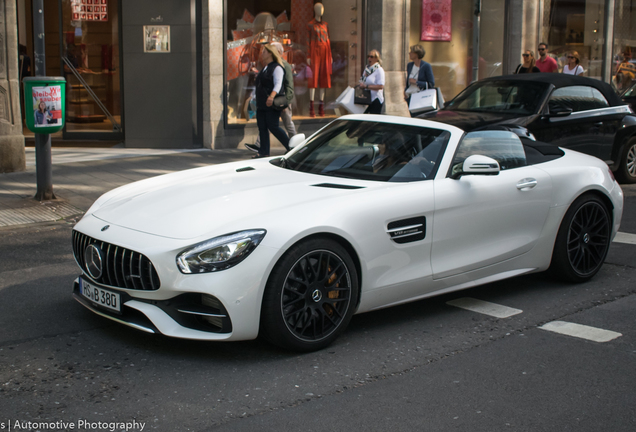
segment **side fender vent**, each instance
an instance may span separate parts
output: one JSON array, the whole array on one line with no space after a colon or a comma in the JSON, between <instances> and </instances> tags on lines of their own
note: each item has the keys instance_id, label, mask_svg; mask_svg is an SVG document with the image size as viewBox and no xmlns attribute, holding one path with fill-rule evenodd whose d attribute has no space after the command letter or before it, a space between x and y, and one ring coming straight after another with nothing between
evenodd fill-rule
<instances>
[{"instance_id":1,"label":"side fender vent","mask_svg":"<svg viewBox=\"0 0 636 432\"><path fill-rule=\"evenodd\" d=\"M400 244L418 241L424 239L426 235L426 218L422 216L423 217L418 217L406 219L389 223L387 227L387 232L393 241Z\"/></svg>"}]
</instances>

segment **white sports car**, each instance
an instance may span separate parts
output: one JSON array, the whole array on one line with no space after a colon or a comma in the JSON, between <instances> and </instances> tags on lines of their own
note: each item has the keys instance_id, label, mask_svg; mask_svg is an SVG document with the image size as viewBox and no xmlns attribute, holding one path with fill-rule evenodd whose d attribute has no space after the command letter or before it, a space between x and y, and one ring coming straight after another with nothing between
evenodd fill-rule
<instances>
[{"instance_id":1,"label":"white sports car","mask_svg":"<svg viewBox=\"0 0 636 432\"><path fill-rule=\"evenodd\" d=\"M524 274L552 269L556 275L579 283L593 277L601 267L621 220L624 195L604 162L593 157L519 137L508 130L469 132L439 122L390 116L358 115L338 118L305 141L304 135L292 138L293 151L284 156L198 168L152 178L115 189L99 198L73 230L73 251L82 273L74 285L74 298L95 313L143 331L181 338L220 341L253 339L260 335L281 347L305 351L326 347L346 328L353 315Z\"/></svg>"}]
</instances>

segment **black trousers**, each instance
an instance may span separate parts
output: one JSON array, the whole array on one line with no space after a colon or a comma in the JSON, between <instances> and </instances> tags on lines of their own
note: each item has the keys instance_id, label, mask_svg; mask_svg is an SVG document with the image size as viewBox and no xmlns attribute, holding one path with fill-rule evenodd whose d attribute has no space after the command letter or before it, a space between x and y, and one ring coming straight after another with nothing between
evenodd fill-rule
<instances>
[{"instance_id":1,"label":"black trousers","mask_svg":"<svg viewBox=\"0 0 636 432\"><path fill-rule=\"evenodd\" d=\"M367 114L381 114L382 108L383 103L377 98L368 106L364 113Z\"/></svg>"},{"instance_id":2,"label":"black trousers","mask_svg":"<svg viewBox=\"0 0 636 432\"><path fill-rule=\"evenodd\" d=\"M282 143L285 148L289 151L289 138L288 136L279 125L280 116L281 112L273 109L266 109L264 110L258 109L256 115L260 141L260 147L259 154L267 156L270 152L270 140L269 131Z\"/></svg>"}]
</instances>

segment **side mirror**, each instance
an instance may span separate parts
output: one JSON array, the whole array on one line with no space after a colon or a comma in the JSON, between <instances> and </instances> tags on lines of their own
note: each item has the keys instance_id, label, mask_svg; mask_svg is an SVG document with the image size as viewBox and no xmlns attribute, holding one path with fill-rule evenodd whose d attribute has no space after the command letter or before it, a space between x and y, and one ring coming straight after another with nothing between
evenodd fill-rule
<instances>
[{"instance_id":1,"label":"side mirror","mask_svg":"<svg viewBox=\"0 0 636 432\"><path fill-rule=\"evenodd\" d=\"M457 179L464 175L498 175L500 171L499 163L495 159L481 155L472 155L464 160L461 170L455 173L452 178Z\"/></svg>"},{"instance_id":2,"label":"side mirror","mask_svg":"<svg viewBox=\"0 0 636 432\"><path fill-rule=\"evenodd\" d=\"M305 134L295 134L290 140L288 144L291 149L293 149L305 141Z\"/></svg>"},{"instance_id":3,"label":"side mirror","mask_svg":"<svg viewBox=\"0 0 636 432\"><path fill-rule=\"evenodd\" d=\"M494 159L486 156L480 155L471 155L464 161L462 170L463 174L492 175L497 175L500 171L500 167L498 162Z\"/></svg>"}]
</instances>

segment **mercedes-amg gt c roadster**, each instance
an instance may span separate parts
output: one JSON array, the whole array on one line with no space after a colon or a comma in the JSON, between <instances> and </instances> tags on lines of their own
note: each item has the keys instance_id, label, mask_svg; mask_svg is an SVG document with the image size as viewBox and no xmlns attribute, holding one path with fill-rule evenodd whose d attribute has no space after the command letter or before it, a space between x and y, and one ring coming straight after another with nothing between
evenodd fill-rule
<instances>
[{"instance_id":1,"label":"mercedes-amg gt c roadster","mask_svg":"<svg viewBox=\"0 0 636 432\"><path fill-rule=\"evenodd\" d=\"M599 272L621 220L624 196L606 163L594 157L525 138L505 130L468 132L444 123L390 116L358 115L337 118L308 139L299 134L291 139L293 149L287 155L198 168L147 179L112 190L98 199L73 229L73 251L81 272L74 284L73 297L92 312L142 331L180 338L213 341L237 341L262 337L284 348L301 351L318 350L330 344L345 330L353 315L525 274L550 270L555 276L576 282L586 281Z\"/></svg>"}]
</instances>

